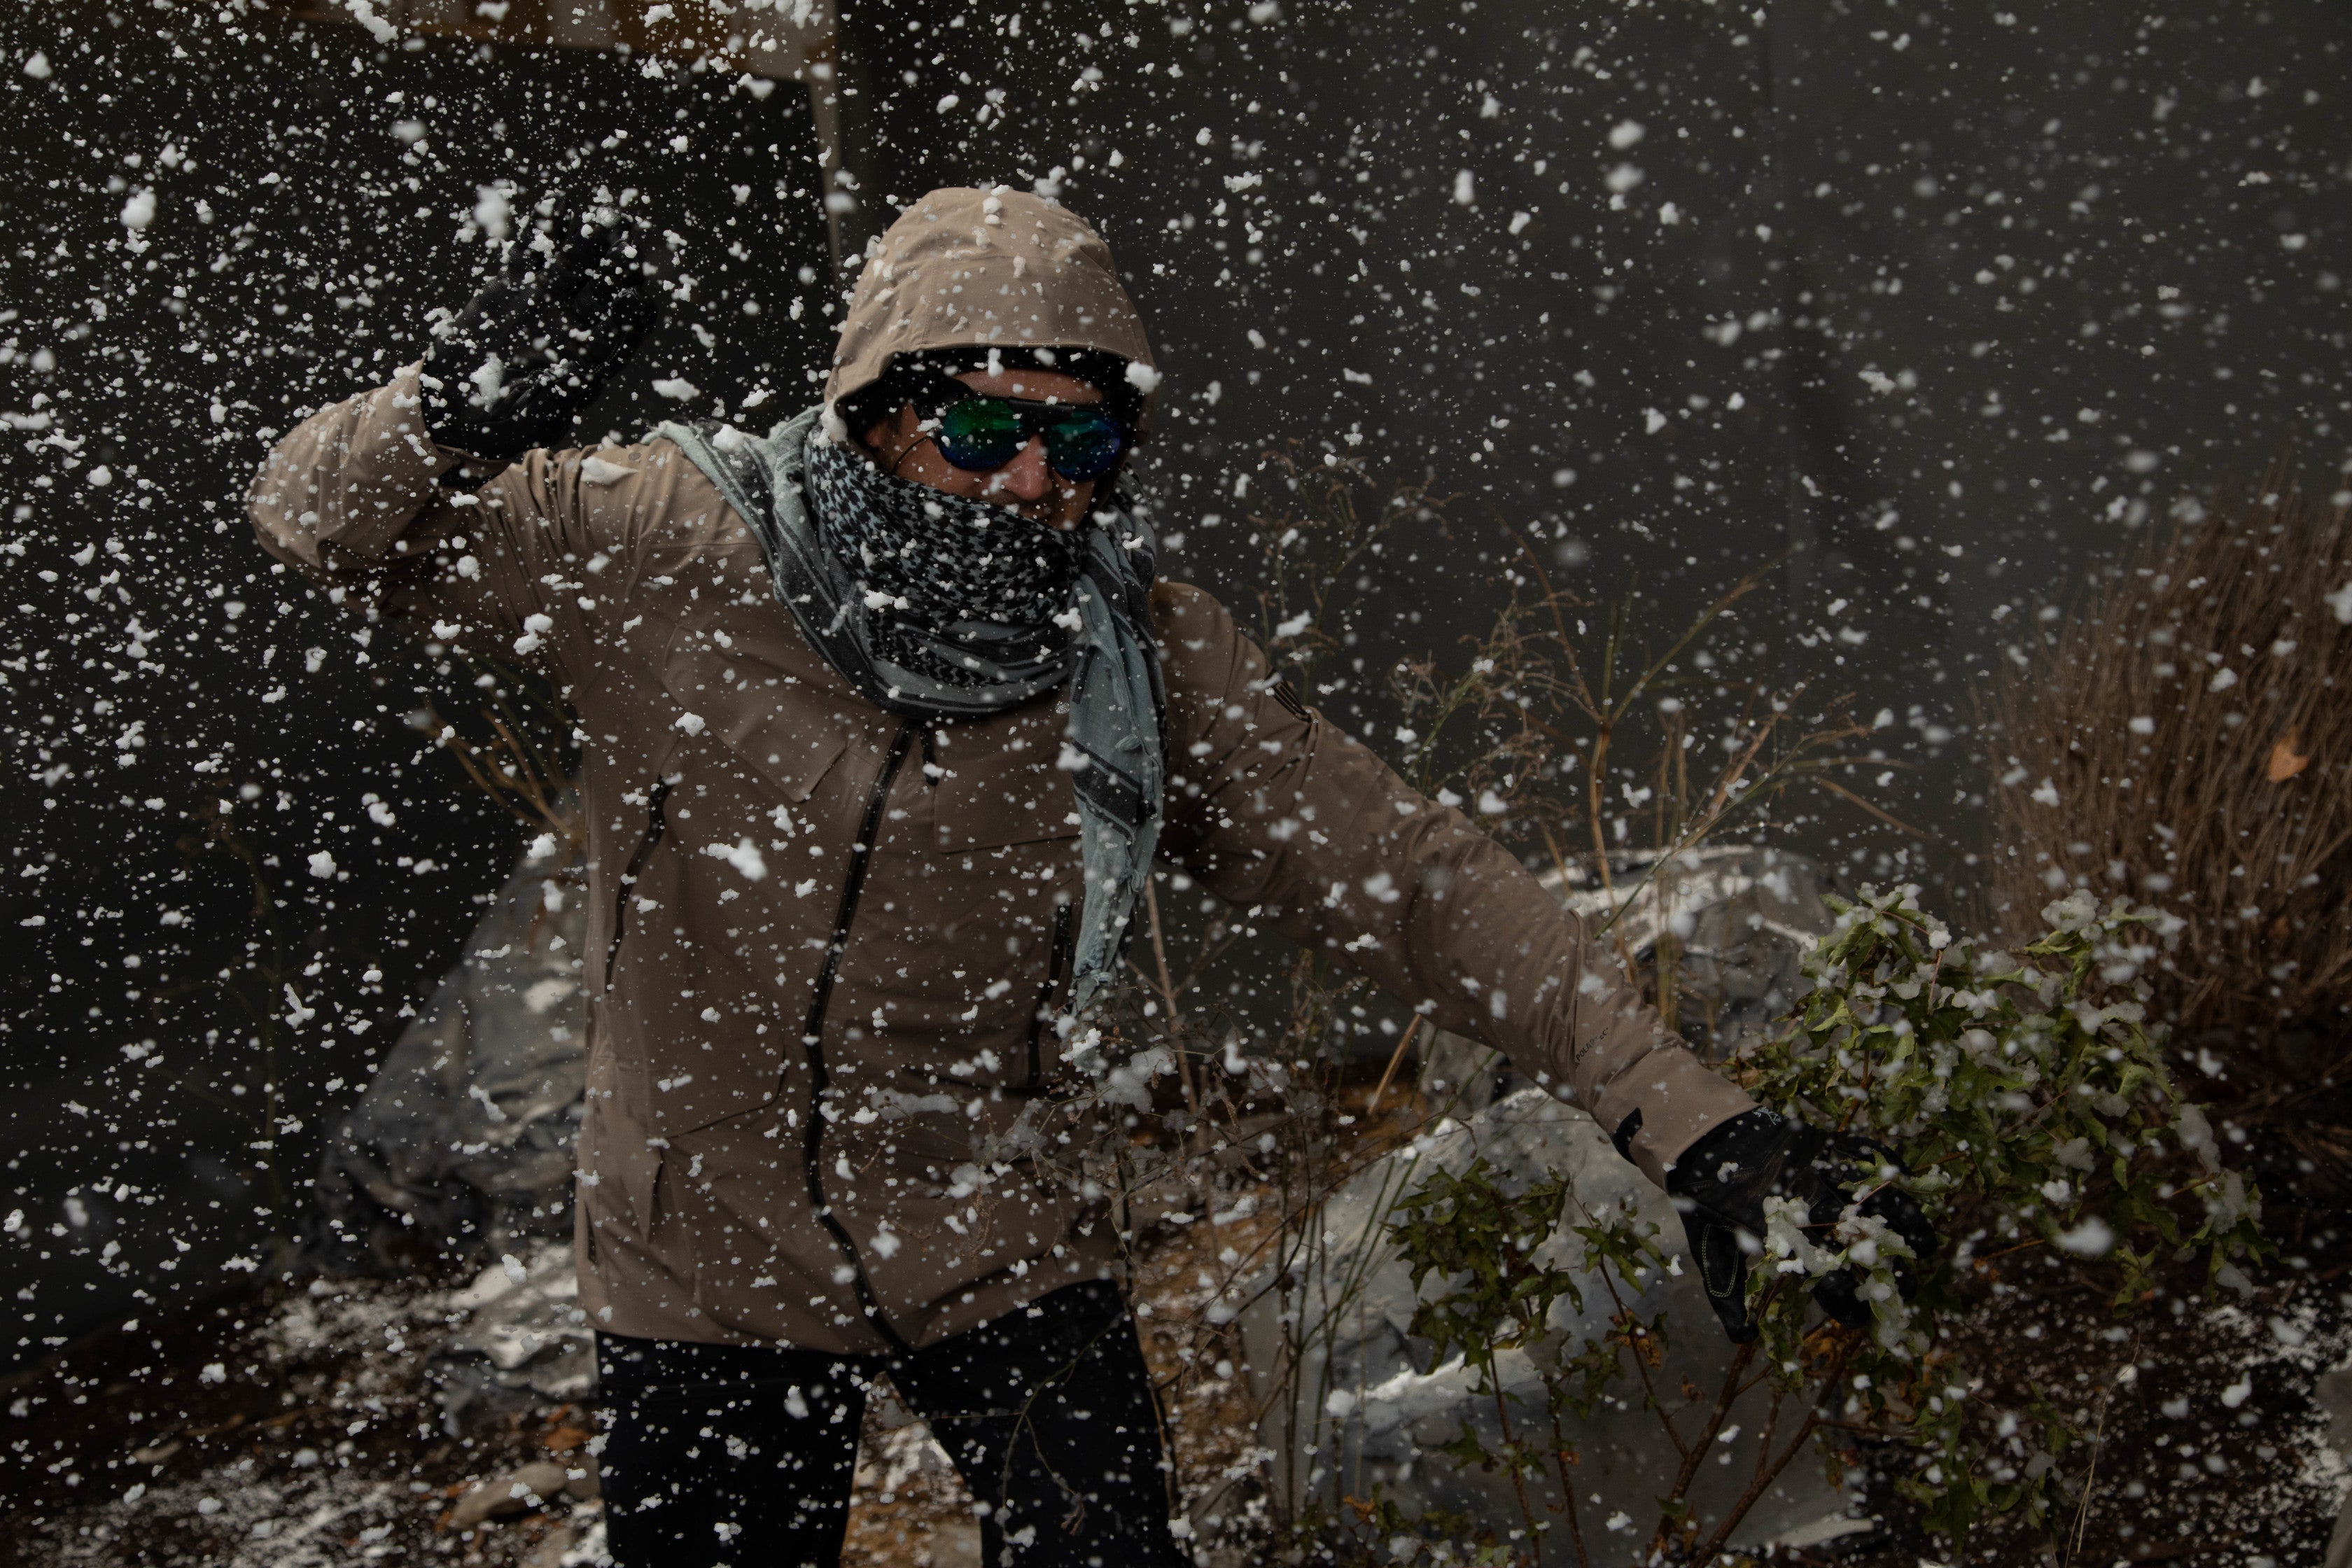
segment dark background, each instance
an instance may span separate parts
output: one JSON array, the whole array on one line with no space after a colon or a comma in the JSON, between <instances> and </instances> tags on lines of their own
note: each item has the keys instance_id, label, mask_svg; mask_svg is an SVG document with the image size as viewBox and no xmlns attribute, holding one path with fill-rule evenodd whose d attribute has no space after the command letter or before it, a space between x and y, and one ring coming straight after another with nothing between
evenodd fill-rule
<instances>
[{"instance_id":1,"label":"dark background","mask_svg":"<svg viewBox=\"0 0 2352 1568\"><path fill-rule=\"evenodd\" d=\"M9 847L5 926L14 942L0 1044L7 1078L7 1283L19 1322L0 1351L20 1359L105 1317L246 1279L293 1225L326 1129L443 969L512 861L517 831L409 723L425 701L458 719L479 706L466 671L433 668L408 644L332 608L262 553L242 515L242 491L269 438L310 408L379 382L420 348L428 308L463 303L490 256L487 238L460 234L484 183L512 180L519 208L556 184L642 191L656 224L691 237L682 268L698 286L583 423L634 435L678 408L649 390L654 378L681 375L730 406L763 382L789 406L829 346L828 259L806 96L782 85L761 100L731 79L584 53L483 53L455 42L386 52L358 29L254 21L173 38L99 16L10 37L11 134L4 409L53 421L11 433L8 581L20 603L6 645ZM153 187L157 212L137 252L118 216L131 189ZM254 970L281 943L307 1022ZM224 793L248 866L205 833ZM278 1016L275 1057L225 979ZM255 876L279 902L273 921L255 917ZM264 1117L264 1080L283 1083L281 1116ZM35 47L54 64L46 81L21 73ZM309 857L325 849L338 878L314 879ZM393 809L390 826L368 816L366 795Z\"/></svg>"},{"instance_id":2,"label":"dark background","mask_svg":"<svg viewBox=\"0 0 2352 1568\"><path fill-rule=\"evenodd\" d=\"M2337 7L2078 5L2036 14L1838 4L1597 5L1036 5L981 6L855 5L842 24L852 244L931 185L998 180L1057 192L1113 243L1161 348L1168 416L1134 477L1172 537L1171 566L1249 607L1264 450L1286 438L1364 460L1371 487L1423 479L1539 539L1561 581L1598 601L1640 588L1633 623L1654 637L1748 570L1796 549L1718 646L1742 674L1853 694L1894 769L1853 782L1929 839L1809 800L1774 831L1853 877L1922 874L1949 908L1969 904L1990 743L1972 730L1970 696L2085 575L2218 481L2252 476L2283 448L2322 494L2347 483L2346 15ZM692 244L701 288L588 422L631 435L669 411L649 382L680 374L730 410L763 382L788 409L824 364L836 310L805 90L638 59L429 42L383 48L359 28L17 7L0 14L12 168L0 186L5 574L17 609L5 643L7 970L8 1268L19 1359L108 1318L230 1280L288 1221L264 1169L296 1188L404 1005L439 973L511 854L512 834L405 725L421 692L463 686L271 574L238 514L242 488L271 434L410 357L429 307L462 303L489 249L460 231L482 183L635 185ZM1482 627L1497 602L1492 533L1411 538L1412 562L1376 581L1333 716L1385 734L1384 668ZM220 792L254 784L230 820L261 862L311 1019L279 1051L292 1126L258 1127L256 1031L216 983L266 937L239 861L182 849ZM119 214L146 186L157 216L135 236ZM325 847L349 881L308 875Z\"/></svg>"}]
</instances>

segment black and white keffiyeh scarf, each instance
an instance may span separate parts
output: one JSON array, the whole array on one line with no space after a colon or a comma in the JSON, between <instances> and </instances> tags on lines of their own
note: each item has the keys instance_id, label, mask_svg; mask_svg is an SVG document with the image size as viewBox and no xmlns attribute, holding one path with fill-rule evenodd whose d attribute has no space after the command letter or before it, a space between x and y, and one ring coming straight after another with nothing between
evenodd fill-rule
<instances>
[{"instance_id":1,"label":"black and white keffiyeh scarf","mask_svg":"<svg viewBox=\"0 0 2352 1568\"><path fill-rule=\"evenodd\" d=\"M1070 698L1066 761L1078 803L1087 887L1074 959L1070 1013L1081 1014L1112 979L1141 901L1164 806L1164 697L1145 596L1154 575L1154 541L1147 523L1122 508L1099 509L1084 528L1057 531L999 505L947 494L887 473L824 431L819 406L756 436L727 425L663 423L652 435L676 443L745 519L766 554L775 591L813 646L863 696L886 710L927 721L992 716L1060 689Z\"/></svg>"},{"instance_id":2,"label":"black and white keffiyeh scarf","mask_svg":"<svg viewBox=\"0 0 2352 1568\"><path fill-rule=\"evenodd\" d=\"M893 661L948 687L976 691L998 704L1034 675L1065 668L1077 618L1069 613L1072 591L1081 567L1080 535L1034 521L1008 507L955 497L884 473L844 444L818 438L808 445L803 486L819 539L858 582L872 644Z\"/></svg>"}]
</instances>

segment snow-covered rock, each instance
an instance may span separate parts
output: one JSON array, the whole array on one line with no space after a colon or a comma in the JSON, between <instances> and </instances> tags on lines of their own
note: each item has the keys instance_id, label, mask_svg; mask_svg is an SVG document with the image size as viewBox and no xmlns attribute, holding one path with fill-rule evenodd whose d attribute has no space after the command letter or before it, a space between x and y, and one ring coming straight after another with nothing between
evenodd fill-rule
<instances>
[{"instance_id":1,"label":"snow-covered rock","mask_svg":"<svg viewBox=\"0 0 2352 1568\"><path fill-rule=\"evenodd\" d=\"M573 1155L585 1085L585 1004L576 968L586 931L584 900L557 876L551 858L527 854L464 945L462 956L400 1037L363 1095L331 1134L316 1188L304 1262L331 1273L403 1273L415 1256L466 1259L516 1249L519 1238L570 1236Z\"/></svg>"},{"instance_id":2,"label":"snow-covered rock","mask_svg":"<svg viewBox=\"0 0 2352 1568\"><path fill-rule=\"evenodd\" d=\"M452 1427L477 1406L500 1411L580 1400L593 1394L595 1378L593 1339L585 1315L579 1307L575 1262L568 1241L548 1240L530 1247L526 1259L510 1258L483 1269L474 1283L446 1297L445 1310L454 1326L433 1351L430 1374Z\"/></svg>"},{"instance_id":3,"label":"snow-covered rock","mask_svg":"<svg viewBox=\"0 0 2352 1568\"><path fill-rule=\"evenodd\" d=\"M1433 1366L1428 1345L1407 1331L1419 1299L1384 1226L1395 1204L1436 1169L1458 1172L1483 1155L1507 1186L1562 1173L1573 1183L1572 1224L1617 1213L1654 1223L1679 1273L1652 1274L1624 1305L1645 1321L1664 1312L1668 1350L1650 1381L1682 1431L1697 1431L1734 1355L1690 1268L1679 1223L1666 1197L1617 1154L1592 1118L1536 1089L1522 1089L1462 1122L1447 1122L1364 1171L1327 1203L1310 1245L1283 1261L1292 1288L1261 1292L1241 1320L1252 1375L1266 1412L1260 1427L1273 1483L1296 1508L1316 1496L1336 1508L1341 1496L1369 1497L1376 1486L1411 1515L1444 1508L1506 1527L1520 1517L1510 1481L1500 1472L1462 1467L1436 1451L1468 1426L1491 1450L1503 1440L1493 1398L1480 1394L1458 1359ZM1564 1415L1566 1438L1580 1452L1577 1501L1588 1541L1651 1528L1680 1458L1630 1373L1589 1422ZM1531 1350L1503 1352L1496 1363L1517 1434L1529 1436L1546 1420L1539 1356L1571 1353L1605 1331L1614 1304L1597 1277L1585 1285L1581 1309L1563 1296ZM1851 1500L1829 1485L1820 1460L1808 1454L1789 1464L1749 1512L1733 1542L1754 1545L1790 1536L1819 1542L1843 1531ZM1768 1400L1759 1386L1734 1406L1725 1428L1738 1432L1704 1463L1690 1495L1703 1514L1718 1514L1752 1476ZM1528 1495L1540 1519L1560 1501L1553 1479L1531 1477ZM1578 1237L1556 1235L1537 1256L1554 1264L1581 1253ZM1685 1377L1701 1400L1683 1395Z\"/></svg>"}]
</instances>

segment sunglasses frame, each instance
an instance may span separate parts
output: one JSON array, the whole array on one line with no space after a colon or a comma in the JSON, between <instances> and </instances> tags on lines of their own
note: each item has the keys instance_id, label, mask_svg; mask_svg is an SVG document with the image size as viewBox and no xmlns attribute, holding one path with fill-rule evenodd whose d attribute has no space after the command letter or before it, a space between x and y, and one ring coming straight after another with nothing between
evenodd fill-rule
<instances>
[{"instance_id":1,"label":"sunglasses frame","mask_svg":"<svg viewBox=\"0 0 2352 1568\"><path fill-rule=\"evenodd\" d=\"M925 378L925 384L911 391L908 400L918 407L920 432L950 464L965 472L990 472L1013 460L1033 437L1045 436L1048 463L1056 476L1067 483L1100 482L1118 469L1133 440L1131 428L1102 405L1021 398L977 391L953 377L942 374ZM950 408L976 399L996 403L1011 410L1017 424L1018 443L999 461L973 466L961 461L940 437L940 426ZM1075 419L1106 422L1116 434L1118 445L1109 461L1098 472L1074 476L1056 462L1052 426Z\"/></svg>"}]
</instances>

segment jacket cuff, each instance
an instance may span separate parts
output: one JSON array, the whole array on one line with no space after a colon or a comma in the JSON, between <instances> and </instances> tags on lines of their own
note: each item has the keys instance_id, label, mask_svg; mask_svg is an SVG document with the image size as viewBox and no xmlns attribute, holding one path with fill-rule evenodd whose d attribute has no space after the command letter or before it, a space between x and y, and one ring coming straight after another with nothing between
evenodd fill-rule
<instances>
[{"instance_id":1,"label":"jacket cuff","mask_svg":"<svg viewBox=\"0 0 2352 1568\"><path fill-rule=\"evenodd\" d=\"M1654 1184L1664 1190L1677 1159L1700 1140L1735 1118L1757 1109L1757 1103L1738 1087L1706 1066L1685 1048L1675 1051L1682 1058L1670 1064L1653 1059L1637 1069L1645 1083L1637 1103L1602 1121L1623 1155Z\"/></svg>"},{"instance_id":2,"label":"jacket cuff","mask_svg":"<svg viewBox=\"0 0 2352 1568\"><path fill-rule=\"evenodd\" d=\"M341 437L342 452L326 455L341 472L341 483L322 489L310 530L320 543L371 563L384 560L418 514L441 500L438 479L459 463L459 457L434 445L425 428L420 382L421 362L404 366L387 384L355 399Z\"/></svg>"}]
</instances>

